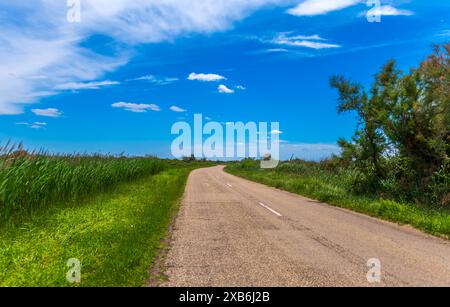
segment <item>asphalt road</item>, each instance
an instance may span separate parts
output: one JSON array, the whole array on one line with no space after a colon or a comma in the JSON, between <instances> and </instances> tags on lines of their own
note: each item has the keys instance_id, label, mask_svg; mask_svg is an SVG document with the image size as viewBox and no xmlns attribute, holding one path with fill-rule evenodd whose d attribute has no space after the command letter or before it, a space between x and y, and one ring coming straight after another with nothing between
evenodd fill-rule
<instances>
[{"instance_id":1,"label":"asphalt road","mask_svg":"<svg viewBox=\"0 0 450 307\"><path fill-rule=\"evenodd\" d=\"M450 242L424 234L407 226L400 226L317 202L303 197L255 183L224 173L222 167L194 170L189 179L181 210L175 223L172 243L166 259L166 273L169 279L163 286L375 286L450 286ZM379 259L381 267L375 267L369 275L371 282L366 278L370 269L368 259ZM376 282L378 275L381 282Z\"/></svg>"}]
</instances>

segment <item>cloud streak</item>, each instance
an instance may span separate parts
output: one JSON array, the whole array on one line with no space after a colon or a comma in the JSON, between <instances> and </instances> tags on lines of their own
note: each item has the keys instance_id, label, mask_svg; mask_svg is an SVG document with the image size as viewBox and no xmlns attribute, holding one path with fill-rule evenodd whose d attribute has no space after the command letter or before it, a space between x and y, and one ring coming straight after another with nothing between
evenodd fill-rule
<instances>
[{"instance_id":1,"label":"cloud streak","mask_svg":"<svg viewBox=\"0 0 450 307\"><path fill-rule=\"evenodd\" d=\"M55 88L53 89L60 90L74 90L72 91L81 90L98 90L104 87L106 87L114 85L118 85L121 83L117 81L109 81L108 79L108 81L79 83L75 82L73 82L67 83L55 86Z\"/></svg>"},{"instance_id":2,"label":"cloud streak","mask_svg":"<svg viewBox=\"0 0 450 307\"><path fill-rule=\"evenodd\" d=\"M152 83L156 85L166 85L171 84L179 80L178 78L164 77L158 77L154 75L148 75L140 77L133 79L128 81L144 81Z\"/></svg>"},{"instance_id":3,"label":"cloud streak","mask_svg":"<svg viewBox=\"0 0 450 307\"><path fill-rule=\"evenodd\" d=\"M177 106L172 106L171 105L170 110L177 113L183 113L188 111L184 109Z\"/></svg>"},{"instance_id":4,"label":"cloud streak","mask_svg":"<svg viewBox=\"0 0 450 307\"><path fill-rule=\"evenodd\" d=\"M152 104L140 104L125 102L117 102L112 104L113 109L114 108L118 108L123 109L130 112L137 113L145 113L148 111L152 111L157 112L161 111L160 107L158 105Z\"/></svg>"},{"instance_id":5,"label":"cloud streak","mask_svg":"<svg viewBox=\"0 0 450 307\"><path fill-rule=\"evenodd\" d=\"M379 16L410 16L414 15L414 12L408 10L398 9L390 5L383 5L385 6L375 7L365 13L364 15Z\"/></svg>"},{"instance_id":6,"label":"cloud streak","mask_svg":"<svg viewBox=\"0 0 450 307\"><path fill-rule=\"evenodd\" d=\"M35 115L39 116L48 117L54 117L54 118L62 116L63 113L59 110L55 108L49 108L45 109L32 109L32 111Z\"/></svg>"},{"instance_id":7,"label":"cloud streak","mask_svg":"<svg viewBox=\"0 0 450 307\"><path fill-rule=\"evenodd\" d=\"M318 35L307 36L299 35L289 36L283 33L281 33L271 41L271 43L283 46L294 47L304 48L308 48L318 50L323 49L340 48L341 46L337 44L325 43L326 40Z\"/></svg>"},{"instance_id":8,"label":"cloud streak","mask_svg":"<svg viewBox=\"0 0 450 307\"><path fill-rule=\"evenodd\" d=\"M188 76L188 80L193 81L213 82L222 81L220 80L225 80L227 79L223 76L216 74L208 74L202 73L198 74L196 73L192 73Z\"/></svg>"},{"instance_id":9,"label":"cloud streak","mask_svg":"<svg viewBox=\"0 0 450 307\"><path fill-rule=\"evenodd\" d=\"M361 0L307 0L288 10L287 12L292 15L297 16L308 16L323 15L335 11L344 9L355 5L362 2Z\"/></svg>"},{"instance_id":10,"label":"cloud streak","mask_svg":"<svg viewBox=\"0 0 450 307\"><path fill-rule=\"evenodd\" d=\"M128 63L137 45L167 41L193 33L207 34L228 29L236 22L264 7L289 3L289 0L137 0L133 1L123 0L95 0L83 1L82 10L82 23L72 24L66 20L67 10L66 1L34 0L36 1L3 1L0 5L1 16L0 21L0 65L0 115L11 114L21 114L26 105L38 102L46 96L36 96L36 92L48 92L56 87L71 88L101 79L107 74ZM95 34L104 35L112 39L113 55L103 55L88 48L82 43ZM19 24L14 16L20 16ZM33 78L33 76L42 76L45 78ZM40 49L46 52L35 52Z\"/></svg>"}]
</instances>

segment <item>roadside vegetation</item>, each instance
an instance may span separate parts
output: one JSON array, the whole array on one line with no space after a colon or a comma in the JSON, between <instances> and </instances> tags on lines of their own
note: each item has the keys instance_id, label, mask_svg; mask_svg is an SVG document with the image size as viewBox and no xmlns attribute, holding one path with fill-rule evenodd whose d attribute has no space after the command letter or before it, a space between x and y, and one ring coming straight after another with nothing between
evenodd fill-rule
<instances>
[{"instance_id":1,"label":"roadside vegetation","mask_svg":"<svg viewBox=\"0 0 450 307\"><path fill-rule=\"evenodd\" d=\"M406 72L399 70L393 60L387 63L376 77L373 84L368 91L359 83L347 80L341 76L331 77L331 85L339 92L338 113L349 112L357 117L358 123L352 140L340 139L339 144L342 149L342 154L318 163L295 160L282 163L274 170L260 170L257 162L249 160L228 166L227 170L232 173L256 181L314 198L329 203L400 223L406 223L433 234L450 237L450 45L437 46L434 52L416 68Z\"/></svg>"},{"instance_id":2,"label":"roadside vegetation","mask_svg":"<svg viewBox=\"0 0 450 307\"><path fill-rule=\"evenodd\" d=\"M0 225L11 223L18 223L29 220L47 210L57 207L74 205L93 194L112 190L117 184L134 180L146 175L156 174L167 168L167 162L153 158L141 158L131 159L124 157L90 155L48 155L44 153L29 153L20 147L6 145L0 148Z\"/></svg>"},{"instance_id":3,"label":"roadside vegetation","mask_svg":"<svg viewBox=\"0 0 450 307\"><path fill-rule=\"evenodd\" d=\"M168 226L177 210L189 174L193 169L211 165L207 162L162 160L154 158L133 158L105 156L52 156L39 153L29 153L19 148L10 148L1 155L0 182L0 286L143 286L149 277L150 268L168 230ZM68 271L67 261L73 257L81 261L81 283L70 284L65 278Z\"/></svg>"}]
</instances>

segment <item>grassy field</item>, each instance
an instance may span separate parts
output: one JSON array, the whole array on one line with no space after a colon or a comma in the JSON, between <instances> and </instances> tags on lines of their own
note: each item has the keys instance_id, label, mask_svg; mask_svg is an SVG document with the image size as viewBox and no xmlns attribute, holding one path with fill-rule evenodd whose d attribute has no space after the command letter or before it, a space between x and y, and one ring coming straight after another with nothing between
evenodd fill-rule
<instances>
[{"instance_id":1,"label":"grassy field","mask_svg":"<svg viewBox=\"0 0 450 307\"><path fill-rule=\"evenodd\" d=\"M348 189L348 181L352 180L352 172L332 172L319 170L315 163L300 163L293 168L288 162L281 164L276 170L264 170L259 168L257 163L247 162L237 163L227 166L226 171L232 174L254 181L308 197L340 207L349 209L375 217L402 224L408 224L425 232L450 239L450 213L446 210L421 207L415 204L397 202L374 195L364 196L351 193Z\"/></svg>"},{"instance_id":2,"label":"grassy field","mask_svg":"<svg viewBox=\"0 0 450 307\"><path fill-rule=\"evenodd\" d=\"M78 203L93 194L110 190L120 183L132 181L146 175L159 173L168 166L164 161L152 158L139 158L131 159L123 157L71 155L63 156L53 156L42 154L30 154L20 149L11 148L0 150L0 225L12 223L19 223L30 220L48 210L61 206L70 206Z\"/></svg>"},{"instance_id":3,"label":"grassy field","mask_svg":"<svg viewBox=\"0 0 450 307\"><path fill-rule=\"evenodd\" d=\"M170 223L177 210L189 173L196 168L208 165L204 163L188 163L147 158L132 159L112 157L88 156L51 156L10 153L3 156L0 174L1 195L0 208L2 222L0 226L0 286L141 286L145 284L156 253L161 248ZM81 261L81 283L70 284L65 278L69 269L67 263L72 257Z\"/></svg>"}]
</instances>

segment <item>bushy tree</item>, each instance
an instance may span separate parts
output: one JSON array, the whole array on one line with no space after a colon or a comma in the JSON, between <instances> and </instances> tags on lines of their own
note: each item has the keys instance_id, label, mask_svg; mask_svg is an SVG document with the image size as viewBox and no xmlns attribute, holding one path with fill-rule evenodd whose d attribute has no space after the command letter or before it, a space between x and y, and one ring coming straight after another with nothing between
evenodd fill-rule
<instances>
[{"instance_id":1,"label":"bushy tree","mask_svg":"<svg viewBox=\"0 0 450 307\"><path fill-rule=\"evenodd\" d=\"M339 91L339 112L355 112L358 117L358 126L351 142L340 140L339 144L343 150L342 159L362 170L366 173L373 174L373 180L380 183L388 179L409 188L411 190L424 191L436 177L436 172L445 174L450 160L450 44L443 46L437 46L432 54L416 68L406 73L397 68L395 61L388 62L377 76L369 92L360 84L349 81L339 76L331 78L331 85ZM406 164L409 170L407 175L403 169Z\"/></svg>"}]
</instances>

